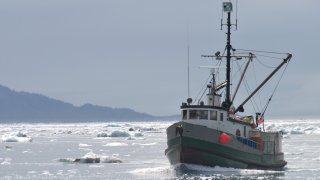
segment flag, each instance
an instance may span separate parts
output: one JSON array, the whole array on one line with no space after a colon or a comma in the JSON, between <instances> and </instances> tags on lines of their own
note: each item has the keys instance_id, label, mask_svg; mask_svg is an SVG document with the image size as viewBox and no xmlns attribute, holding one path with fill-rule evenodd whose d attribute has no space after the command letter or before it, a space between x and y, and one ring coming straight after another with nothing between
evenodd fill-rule
<instances>
[{"instance_id":1,"label":"flag","mask_svg":"<svg viewBox=\"0 0 320 180\"><path fill-rule=\"evenodd\" d=\"M259 117L257 122L258 126L264 122L262 121L264 121L262 117Z\"/></svg>"}]
</instances>

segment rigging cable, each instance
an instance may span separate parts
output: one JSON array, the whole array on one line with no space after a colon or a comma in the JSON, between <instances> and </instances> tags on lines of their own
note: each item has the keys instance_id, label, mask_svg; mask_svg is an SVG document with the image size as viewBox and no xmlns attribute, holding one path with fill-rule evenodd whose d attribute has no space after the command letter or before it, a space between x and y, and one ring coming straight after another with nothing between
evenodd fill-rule
<instances>
[{"instance_id":1,"label":"rigging cable","mask_svg":"<svg viewBox=\"0 0 320 180\"><path fill-rule=\"evenodd\" d=\"M276 85L269 99L264 108L264 110L261 116L264 117L264 115L267 109L269 104L272 99L272 98L275 93L275 92L279 85L281 80L282 80L284 74L288 66L289 62L288 62L285 67L281 75L279 80Z\"/></svg>"},{"instance_id":2,"label":"rigging cable","mask_svg":"<svg viewBox=\"0 0 320 180\"><path fill-rule=\"evenodd\" d=\"M269 66L261 62L259 58L257 57L256 56L257 61L263 66L266 68L273 69L277 68L275 67Z\"/></svg>"},{"instance_id":3,"label":"rigging cable","mask_svg":"<svg viewBox=\"0 0 320 180\"><path fill-rule=\"evenodd\" d=\"M277 52L269 51L254 50L242 49L236 49L236 50L253 52L258 52L272 54L277 54L281 55L286 54L287 56L288 53Z\"/></svg>"},{"instance_id":4,"label":"rigging cable","mask_svg":"<svg viewBox=\"0 0 320 180\"><path fill-rule=\"evenodd\" d=\"M252 62L252 70L256 85L257 87L258 85L258 83L256 73L254 64L256 63ZM259 101L260 107L258 105L258 109L259 111L262 107L261 94L260 92L262 91L258 91L257 93Z\"/></svg>"},{"instance_id":5,"label":"rigging cable","mask_svg":"<svg viewBox=\"0 0 320 180\"><path fill-rule=\"evenodd\" d=\"M208 83L209 79L211 78L211 74L210 74L206 81L204 85L201 89L196 97L194 102L197 102L197 100L203 90L205 93L205 88ZM199 100L199 103L203 95L199 98L198 102Z\"/></svg>"},{"instance_id":6,"label":"rigging cable","mask_svg":"<svg viewBox=\"0 0 320 180\"><path fill-rule=\"evenodd\" d=\"M243 81L245 86L246 92L247 90L248 95L250 95L251 90L249 86L245 76L244 75ZM252 99L251 97L250 102L251 104L255 112L256 112L256 106L258 109L258 107L253 97ZM237 62L238 67L240 67L240 66Z\"/></svg>"},{"instance_id":7,"label":"rigging cable","mask_svg":"<svg viewBox=\"0 0 320 180\"><path fill-rule=\"evenodd\" d=\"M278 57L265 55L259 54L255 54L255 55L263 57L266 57L271 59L275 59L282 60L283 58L282 57Z\"/></svg>"}]
</instances>

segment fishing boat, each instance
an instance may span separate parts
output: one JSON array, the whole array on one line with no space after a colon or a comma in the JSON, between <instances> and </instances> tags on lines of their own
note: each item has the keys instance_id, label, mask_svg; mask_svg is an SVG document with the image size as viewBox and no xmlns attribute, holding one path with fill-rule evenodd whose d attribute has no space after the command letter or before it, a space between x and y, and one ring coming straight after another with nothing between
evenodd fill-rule
<instances>
[{"instance_id":1,"label":"fishing boat","mask_svg":"<svg viewBox=\"0 0 320 180\"><path fill-rule=\"evenodd\" d=\"M282 132L265 130L264 125L265 113L268 106L279 83L274 83L275 87L261 112L253 112L253 115L244 115L244 107L266 84L281 69L285 69L292 57L291 53L285 53L281 54L280 62L263 79L246 97L241 97L242 100L237 107L235 103L235 98L242 82L244 81L246 72L251 62L255 61L257 52L262 53L272 53L274 52L247 50L241 50L247 52L240 55L236 53L239 49L235 49L231 44L231 34L232 26L237 26L237 23L232 24L231 19L231 14L233 10L232 2L223 2L223 13L227 15L225 25L221 19L221 27L226 26L227 32L227 42L225 48L225 53L218 52L213 55L202 55L202 57L208 57L220 62L224 62L226 66L206 66L210 71L210 80L206 85L203 95L205 95L203 99L193 102L193 99L189 96L186 101L181 104L181 120L173 124L167 128L167 147L165 154L172 165L188 163L186 164L191 164L251 169L261 169L280 170L284 168L287 163L284 159L284 154L282 150ZM241 61L245 61L238 76L232 78L239 81L236 83L231 82L231 65L232 61ZM217 82L217 74L223 67L225 76L221 82ZM232 87L233 83L237 86Z\"/></svg>"}]
</instances>

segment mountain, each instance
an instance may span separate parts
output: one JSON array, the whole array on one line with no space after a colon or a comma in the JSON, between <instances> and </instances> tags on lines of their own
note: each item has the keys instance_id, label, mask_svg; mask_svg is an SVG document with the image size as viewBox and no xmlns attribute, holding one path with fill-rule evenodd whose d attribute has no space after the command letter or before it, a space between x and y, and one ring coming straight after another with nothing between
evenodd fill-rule
<instances>
[{"instance_id":1,"label":"mountain","mask_svg":"<svg viewBox=\"0 0 320 180\"><path fill-rule=\"evenodd\" d=\"M144 113L140 113L128 108L113 108L93 105L91 104L86 104L80 107L58 100L54 99L38 94L31 93L25 92L19 92L12 90L7 87L0 85L0 122L80 122L116 120L145 120L158 119L161 117L157 117Z\"/></svg>"}]
</instances>

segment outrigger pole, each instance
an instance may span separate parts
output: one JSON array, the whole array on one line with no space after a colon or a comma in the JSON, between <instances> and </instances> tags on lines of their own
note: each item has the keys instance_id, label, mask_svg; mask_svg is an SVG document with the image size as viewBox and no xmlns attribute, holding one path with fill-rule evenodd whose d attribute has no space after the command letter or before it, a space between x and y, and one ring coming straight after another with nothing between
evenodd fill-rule
<instances>
[{"instance_id":1,"label":"outrigger pole","mask_svg":"<svg viewBox=\"0 0 320 180\"><path fill-rule=\"evenodd\" d=\"M234 112L235 113L239 112L243 112L244 110L243 105L247 103L247 101L251 99L265 84L281 67L288 62L289 62L292 57L292 54L288 54L287 58L283 59L283 61L269 76L254 90L243 103L242 102Z\"/></svg>"},{"instance_id":2,"label":"outrigger pole","mask_svg":"<svg viewBox=\"0 0 320 180\"><path fill-rule=\"evenodd\" d=\"M252 61L253 55L252 53L249 53L249 57L248 61L245 66L245 67L241 75L237 86L234 92L234 94L232 98L232 104L235 98L239 88L241 84L247 69L251 61Z\"/></svg>"}]
</instances>

